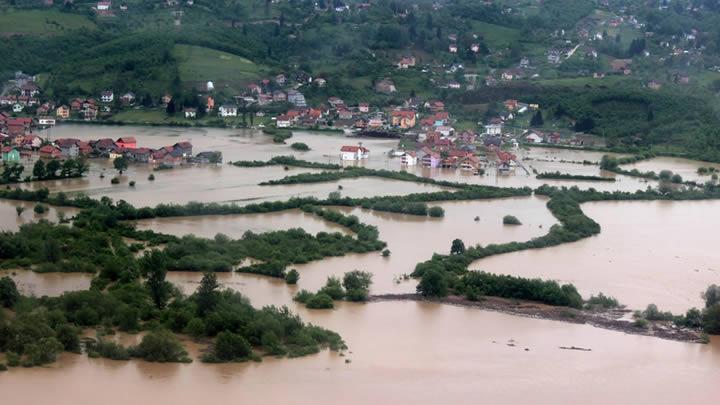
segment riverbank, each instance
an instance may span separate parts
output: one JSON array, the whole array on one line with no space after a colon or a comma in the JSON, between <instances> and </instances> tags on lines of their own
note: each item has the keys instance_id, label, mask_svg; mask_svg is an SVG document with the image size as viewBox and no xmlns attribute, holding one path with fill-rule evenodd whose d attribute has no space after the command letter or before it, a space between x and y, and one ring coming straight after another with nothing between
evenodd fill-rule
<instances>
[{"instance_id":1,"label":"riverbank","mask_svg":"<svg viewBox=\"0 0 720 405\"><path fill-rule=\"evenodd\" d=\"M428 302L498 312L510 315L580 324L587 324L594 327L631 334L689 343L706 343L699 331L674 326L671 322L653 321L648 321L646 327L636 327L632 322L621 318L632 311L625 309L615 309L598 311L582 310L559 306L552 306L530 301L516 300L494 297L484 297L478 301L473 301L457 296L450 296L443 298L430 298L417 294L382 294L371 296L367 302L406 301Z\"/></svg>"}]
</instances>

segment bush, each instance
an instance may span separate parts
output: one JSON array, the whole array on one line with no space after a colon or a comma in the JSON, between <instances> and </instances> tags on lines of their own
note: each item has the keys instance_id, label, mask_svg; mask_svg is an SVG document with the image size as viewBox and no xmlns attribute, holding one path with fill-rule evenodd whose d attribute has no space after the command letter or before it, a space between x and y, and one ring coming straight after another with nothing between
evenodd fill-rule
<instances>
[{"instance_id":1,"label":"bush","mask_svg":"<svg viewBox=\"0 0 720 405\"><path fill-rule=\"evenodd\" d=\"M129 187L135 187L136 183L134 180L129 182Z\"/></svg>"},{"instance_id":2,"label":"bush","mask_svg":"<svg viewBox=\"0 0 720 405\"><path fill-rule=\"evenodd\" d=\"M113 177L111 180L111 184L118 184L120 183L120 179L117 177Z\"/></svg>"},{"instance_id":3,"label":"bush","mask_svg":"<svg viewBox=\"0 0 720 405\"><path fill-rule=\"evenodd\" d=\"M443 273L439 270L433 268L426 270L416 288L417 292L426 297L444 297L448 295L448 282Z\"/></svg>"},{"instance_id":4,"label":"bush","mask_svg":"<svg viewBox=\"0 0 720 405\"><path fill-rule=\"evenodd\" d=\"M212 352L213 358L220 362L243 361L248 360L252 353L252 347L248 341L243 337L228 331L223 331L218 334Z\"/></svg>"},{"instance_id":5,"label":"bush","mask_svg":"<svg viewBox=\"0 0 720 405\"><path fill-rule=\"evenodd\" d=\"M295 269L291 269L285 276L285 280L288 285L293 285L297 284L298 280L299 280L300 276L299 272Z\"/></svg>"},{"instance_id":6,"label":"bush","mask_svg":"<svg viewBox=\"0 0 720 405\"><path fill-rule=\"evenodd\" d=\"M154 173L153 175L152 173L148 176L148 180L150 181L154 181L155 179Z\"/></svg>"},{"instance_id":7,"label":"bush","mask_svg":"<svg viewBox=\"0 0 720 405\"><path fill-rule=\"evenodd\" d=\"M346 297L349 301L353 301L358 302L363 301L367 301L369 294L369 288L372 282L372 274L368 272L364 272L356 270L344 274L343 285L347 292Z\"/></svg>"},{"instance_id":8,"label":"bush","mask_svg":"<svg viewBox=\"0 0 720 405\"><path fill-rule=\"evenodd\" d=\"M325 294L329 296L333 300L340 300L344 298L345 292L339 279L333 276L331 276L327 279L325 287L321 288L318 294Z\"/></svg>"},{"instance_id":9,"label":"bush","mask_svg":"<svg viewBox=\"0 0 720 405\"><path fill-rule=\"evenodd\" d=\"M612 297L604 295L601 291L597 296L592 296L587 300L586 305L589 308L602 308L606 309L617 308L619 304L618 300Z\"/></svg>"},{"instance_id":10,"label":"bush","mask_svg":"<svg viewBox=\"0 0 720 405\"><path fill-rule=\"evenodd\" d=\"M315 294L312 293L304 289L303 289L296 294L293 299L294 301L299 302L303 304L307 304L308 301L313 298Z\"/></svg>"},{"instance_id":11,"label":"bush","mask_svg":"<svg viewBox=\"0 0 720 405\"><path fill-rule=\"evenodd\" d=\"M333 298L327 294L323 292L319 292L313 295L306 303L306 307L310 309L330 309L334 308Z\"/></svg>"},{"instance_id":12,"label":"bush","mask_svg":"<svg viewBox=\"0 0 720 405\"><path fill-rule=\"evenodd\" d=\"M184 332L192 337L196 339L201 337L205 335L205 325L202 319L198 318L192 318L188 323L185 328Z\"/></svg>"},{"instance_id":13,"label":"bush","mask_svg":"<svg viewBox=\"0 0 720 405\"><path fill-rule=\"evenodd\" d=\"M444 209L438 206L434 206L429 209L428 213L430 217L444 217Z\"/></svg>"},{"instance_id":14,"label":"bush","mask_svg":"<svg viewBox=\"0 0 720 405\"><path fill-rule=\"evenodd\" d=\"M45 214L48 210L47 206L39 203L35 205L33 209L36 214L41 214L39 215Z\"/></svg>"},{"instance_id":15,"label":"bush","mask_svg":"<svg viewBox=\"0 0 720 405\"><path fill-rule=\"evenodd\" d=\"M309 151L310 149L308 145L304 143L300 142L296 142L291 145L291 148L298 151Z\"/></svg>"},{"instance_id":16,"label":"bush","mask_svg":"<svg viewBox=\"0 0 720 405\"><path fill-rule=\"evenodd\" d=\"M646 308L642 313L642 316L646 319L650 321L669 321L675 319L671 312L661 312L655 304L649 304Z\"/></svg>"},{"instance_id":17,"label":"bush","mask_svg":"<svg viewBox=\"0 0 720 405\"><path fill-rule=\"evenodd\" d=\"M521 225L521 222L515 216L509 215L507 215L503 217L503 224L508 225Z\"/></svg>"},{"instance_id":18,"label":"bush","mask_svg":"<svg viewBox=\"0 0 720 405\"><path fill-rule=\"evenodd\" d=\"M144 336L141 342L138 346L130 348L130 353L132 357L139 357L151 362L190 362L187 354L177 337L167 330L153 331Z\"/></svg>"},{"instance_id":19,"label":"bush","mask_svg":"<svg viewBox=\"0 0 720 405\"><path fill-rule=\"evenodd\" d=\"M382 256L384 257L388 257L392 254L391 253L389 249L384 249L382 252Z\"/></svg>"}]
</instances>

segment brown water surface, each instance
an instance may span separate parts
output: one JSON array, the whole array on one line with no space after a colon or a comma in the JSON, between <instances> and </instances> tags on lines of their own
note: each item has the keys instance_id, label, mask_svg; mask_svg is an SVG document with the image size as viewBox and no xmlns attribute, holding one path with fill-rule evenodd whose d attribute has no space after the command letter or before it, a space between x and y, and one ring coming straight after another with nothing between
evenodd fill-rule
<instances>
[{"instance_id":1,"label":"brown water surface","mask_svg":"<svg viewBox=\"0 0 720 405\"><path fill-rule=\"evenodd\" d=\"M720 208L720 201L696 201L680 202L659 201L601 202L582 204L583 211L603 227L599 235L573 243L551 248L518 252L486 258L473 263L470 268L505 274L554 279L575 284L584 296L601 292L612 295L631 308L642 309L649 303L655 303L662 309L680 313L692 307L702 307L703 303L700 294L708 285L720 283L720 253L716 249L714 236L720 226L720 218L716 214Z\"/></svg>"}]
</instances>

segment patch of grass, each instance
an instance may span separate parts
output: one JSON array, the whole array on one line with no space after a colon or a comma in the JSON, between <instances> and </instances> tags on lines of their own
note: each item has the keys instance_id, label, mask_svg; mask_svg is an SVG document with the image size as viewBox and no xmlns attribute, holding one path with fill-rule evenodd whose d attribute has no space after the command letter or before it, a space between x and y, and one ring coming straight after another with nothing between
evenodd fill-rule
<instances>
[{"instance_id":1,"label":"patch of grass","mask_svg":"<svg viewBox=\"0 0 720 405\"><path fill-rule=\"evenodd\" d=\"M517 43L521 38L521 33L519 29L511 28L485 22L477 21L473 23L473 29L477 34L482 36L488 45L493 48L503 48L509 46L510 44Z\"/></svg>"},{"instance_id":2,"label":"patch of grass","mask_svg":"<svg viewBox=\"0 0 720 405\"><path fill-rule=\"evenodd\" d=\"M233 87L238 87L256 80L260 79L264 71L264 67L240 56L204 47L185 45L174 45L173 54L179 61L179 67L181 80L186 83L192 83L197 86L212 80L216 86L228 84Z\"/></svg>"},{"instance_id":3,"label":"patch of grass","mask_svg":"<svg viewBox=\"0 0 720 405\"><path fill-rule=\"evenodd\" d=\"M62 33L66 31L84 28L95 29L95 24L86 17L81 15L65 13L52 10L6 10L0 13L0 33L5 34L19 34L42 35Z\"/></svg>"}]
</instances>

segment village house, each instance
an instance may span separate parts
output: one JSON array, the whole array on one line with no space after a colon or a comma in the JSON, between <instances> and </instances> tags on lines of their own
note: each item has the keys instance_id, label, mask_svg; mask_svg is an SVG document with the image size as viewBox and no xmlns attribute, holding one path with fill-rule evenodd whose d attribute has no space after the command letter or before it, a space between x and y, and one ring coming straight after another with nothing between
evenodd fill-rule
<instances>
[{"instance_id":1,"label":"village house","mask_svg":"<svg viewBox=\"0 0 720 405\"><path fill-rule=\"evenodd\" d=\"M60 149L57 147L53 145L46 145L44 146L43 146L39 149L40 157L46 159L58 159L62 157L62 153Z\"/></svg>"},{"instance_id":2,"label":"village house","mask_svg":"<svg viewBox=\"0 0 720 405\"><path fill-rule=\"evenodd\" d=\"M367 103L360 103L358 106L358 111L362 113L368 113L369 111L369 104Z\"/></svg>"},{"instance_id":3,"label":"village house","mask_svg":"<svg viewBox=\"0 0 720 405\"><path fill-rule=\"evenodd\" d=\"M124 156L128 159L134 162L145 163L151 163L153 151L151 149L142 147L144 148L130 149L125 151Z\"/></svg>"},{"instance_id":4,"label":"village house","mask_svg":"<svg viewBox=\"0 0 720 405\"><path fill-rule=\"evenodd\" d=\"M274 103L275 102L282 102L287 101L287 94L284 92L280 90L274 90L272 94Z\"/></svg>"},{"instance_id":5,"label":"village house","mask_svg":"<svg viewBox=\"0 0 720 405\"><path fill-rule=\"evenodd\" d=\"M488 135L502 135L503 126L502 122L492 122L492 123L485 125L485 133Z\"/></svg>"},{"instance_id":6,"label":"village house","mask_svg":"<svg viewBox=\"0 0 720 405\"><path fill-rule=\"evenodd\" d=\"M425 167L432 168L436 168L440 166L441 162L441 158L440 154L427 147L425 147L420 150L421 156L421 164Z\"/></svg>"},{"instance_id":7,"label":"village house","mask_svg":"<svg viewBox=\"0 0 720 405\"><path fill-rule=\"evenodd\" d=\"M367 123L367 127L370 128L380 128L384 125L384 121L382 117L378 116L373 116L368 119Z\"/></svg>"},{"instance_id":8,"label":"village house","mask_svg":"<svg viewBox=\"0 0 720 405\"><path fill-rule=\"evenodd\" d=\"M314 81L315 84L319 87L323 87L325 86L327 82L326 79L322 78L316 78Z\"/></svg>"},{"instance_id":9,"label":"village house","mask_svg":"<svg viewBox=\"0 0 720 405\"><path fill-rule=\"evenodd\" d=\"M449 83L448 81L447 87L451 89L459 89L461 88L461 84L458 82L454 81L450 81Z\"/></svg>"},{"instance_id":10,"label":"village house","mask_svg":"<svg viewBox=\"0 0 720 405\"><path fill-rule=\"evenodd\" d=\"M60 151L62 156L69 158L75 158L80 154L80 150L78 144L80 142L78 139L64 138L60 138L62 139L57 139L54 143Z\"/></svg>"},{"instance_id":11,"label":"village house","mask_svg":"<svg viewBox=\"0 0 720 405\"><path fill-rule=\"evenodd\" d=\"M83 111L83 115L85 120L95 120L97 117L98 112L98 108L94 105L89 105L85 107Z\"/></svg>"},{"instance_id":12,"label":"village house","mask_svg":"<svg viewBox=\"0 0 720 405\"><path fill-rule=\"evenodd\" d=\"M279 116L276 119L276 126L279 128L288 128L292 126L293 119L288 115L284 114Z\"/></svg>"},{"instance_id":13,"label":"village house","mask_svg":"<svg viewBox=\"0 0 720 405\"><path fill-rule=\"evenodd\" d=\"M116 145L120 148L128 148L132 149L137 147L137 142L135 137L122 137L117 139L117 141L115 141L115 145Z\"/></svg>"},{"instance_id":14,"label":"village house","mask_svg":"<svg viewBox=\"0 0 720 405\"><path fill-rule=\"evenodd\" d=\"M399 127L403 129L408 129L414 127L416 123L416 117L415 112L411 111L406 111L401 110L397 111L391 111L391 122L392 126Z\"/></svg>"},{"instance_id":15,"label":"village house","mask_svg":"<svg viewBox=\"0 0 720 405\"><path fill-rule=\"evenodd\" d=\"M413 166L417 165L418 159L416 152L412 151L408 151L410 152L405 152L401 157L401 165L406 166Z\"/></svg>"},{"instance_id":16,"label":"village house","mask_svg":"<svg viewBox=\"0 0 720 405\"><path fill-rule=\"evenodd\" d=\"M397 63L397 67L401 69L407 69L410 67L414 67L416 64L416 60L414 56L408 56L410 57L405 57L401 58L399 62Z\"/></svg>"},{"instance_id":17,"label":"village house","mask_svg":"<svg viewBox=\"0 0 720 405\"><path fill-rule=\"evenodd\" d=\"M184 158L187 158L192 157L192 153L193 147L191 143L187 141L182 141L184 142L179 142L173 145L173 148L176 153L175 154Z\"/></svg>"},{"instance_id":18,"label":"village house","mask_svg":"<svg viewBox=\"0 0 720 405\"><path fill-rule=\"evenodd\" d=\"M262 89L261 88L258 84L254 83L250 83L252 84L247 85L247 88L251 95L252 94L260 94L262 93Z\"/></svg>"},{"instance_id":19,"label":"village house","mask_svg":"<svg viewBox=\"0 0 720 405\"><path fill-rule=\"evenodd\" d=\"M108 156L110 152L116 151L118 148L114 141L109 138L103 138L89 143L92 148L93 153L98 156Z\"/></svg>"},{"instance_id":20,"label":"village house","mask_svg":"<svg viewBox=\"0 0 720 405\"><path fill-rule=\"evenodd\" d=\"M456 53L458 52L458 48L456 44L450 44L448 48L448 49L450 53Z\"/></svg>"},{"instance_id":21,"label":"village house","mask_svg":"<svg viewBox=\"0 0 720 405\"><path fill-rule=\"evenodd\" d=\"M21 93L22 96L29 97L34 97L40 94L40 90L38 86L33 82L27 82L20 87Z\"/></svg>"},{"instance_id":22,"label":"village house","mask_svg":"<svg viewBox=\"0 0 720 405\"><path fill-rule=\"evenodd\" d=\"M223 159L222 152L218 151L204 151L206 152L201 152L196 155L192 160L193 163L202 164L209 164L211 163L218 164L222 163Z\"/></svg>"},{"instance_id":23,"label":"village house","mask_svg":"<svg viewBox=\"0 0 720 405\"><path fill-rule=\"evenodd\" d=\"M237 106L228 104L223 104L219 109L219 115L222 117L236 117L237 115L238 110Z\"/></svg>"},{"instance_id":24,"label":"village house","mask_svg":"<svg viewBox=\"0 0 720 405\"><path fill-rule=\"evenodd\" d=\"M16 163L20 162L20 152L16 148L9 146L3 146L2 149L2 163Z\"/></svg>"},{"instance_id":25,"label":"village house","mask_svg":"<svg viewBox=\"0 0 720 405\"><path fill-rule=\"evenodd\" d=\"M306 107L307 105L306 100L303 94L300 92L296 90L289 90L287 94L287 101L291 103L297 107Z\"/></svg>"},{"instance_id":26,"label":"village house","mask_svg":"<svg viewBox=\"0 0 720 405\"><path fill-rule=\"evenodd\" d=\"M120 98L121 103L126 106L131 105L135 102L136 97L134 93L130 92L126 92L128 93L123 94Z\"/></svg>"},{"instance_id":27,"label":"village house","mask_svg":"<svg viewBox=\"0 0 720 405\"><path fill-rule=\"evenodd\" d=\"M341 159L344 161L355 161L359 160L368 159L370 151L366 148L360 144L357 146L342 146L340 150L341 154Z\"/></svg>"},{"instance_id":28,"label":"village house","mask_svg":"<svg viewBox=\"0 0 720 405\"><path fill-rule=\"evenodd\" d=\"M195 108L184 108L183 111L185 118L193 119L197 117L197 109Z\"/></svg>"},{"instance_id":29,"label":"village house","mask_svg":"<svg viewBox=\"0 0 720 405\"><path fill-rule=\"evenodd\" d=\"M339 108L337 112L338 114L338 118L342 120L349 120L353 118L353 114L349 109L345 108Z\"/></svg>"},{"instance_id":30,"label":"village house","mask_svg":"<svg viewBox=\"0 0 720 405\"><path fill-rule=\"evenodd\" d=\"M275 81L278 85L283 86L285 85L286 81L286 76L283 74L279 74L275 76Z\"/></svg>"},{"instance_id":31,"label":"village house","mask_svg":"<svg viewBox=\"0 0 720 405\"><path fill-rule=\"evenodd\" d=\"M539 134L535 132L532 132L525 136L525 141L529 143L533 143L538 144L543 142L544 138Z\"/></svg>"},{"instance_id":32,"label":"village house","mask_svg":"<svg viewBox=\"0 0 720 405\"><path fill-rule=\"evenodd\" d=\"M96 7L98 11L107 11L111 8L112 4L111 1L102 1L98 2Z\"/></svg>"},{"instance_id":33,"label":"village house","mask_svg":"<svg viewBox=\"0 0 720 405\"><path fill-rule=\"evenodd\" d=\"M328 105L329 103L331 107L336 108L337 108L344 105L345 104L343 100L337 97L333 97L335 96L328 98Z\"/></svg>"},{"instance_id":34,"label":"village house","mask_svg":"<svg viewBox=\"0 0 720 405\"><path fill-rule=\"evenodd\" d=\"M615 59L610 62L612 70L617 73L621 73L627 75L631 73L630 65L632 64L632 59Z\"/></svg>"},{"instance_id":35,"label":"village house","mask_svg":"<svg viewBox=\"0 0 720 405\"><path fill-rule=\"evenodd\" d=\"M101 94L101 101L104 103L109 103L113 102L114 98L114 93L111 91L103 91Z\"/></svg>"}]
</instances>

